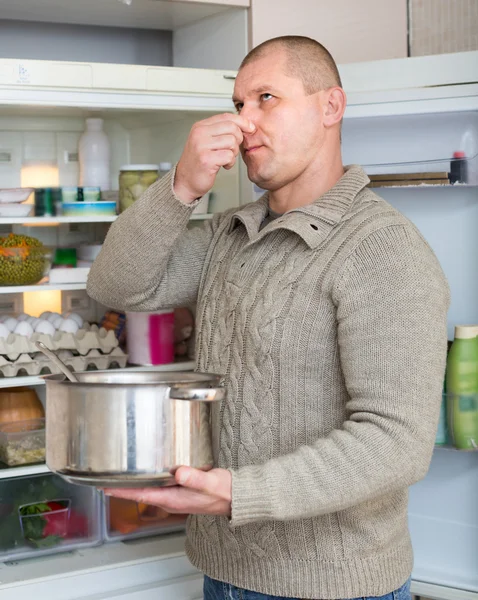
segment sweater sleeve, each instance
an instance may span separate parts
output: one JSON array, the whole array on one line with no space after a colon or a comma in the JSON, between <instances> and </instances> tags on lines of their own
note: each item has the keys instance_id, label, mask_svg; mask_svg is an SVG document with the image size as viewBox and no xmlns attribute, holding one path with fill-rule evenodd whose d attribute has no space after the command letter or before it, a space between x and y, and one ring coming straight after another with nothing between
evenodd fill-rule
<instances>
[{"instance_id":1,"label":"sweater sleeve","mask_svg":"<svg viewBox=\"0 0 478 600\"><path fill-rule=\"evenodd\" d=\"M175 169L148 188L145 193L112 224L100 253L92 266L88 279L87 294L106 306L120 310L141 311L152 311L162 308L193 305L196 301L201 275L209 245L213 237L217 219L205 222L204 226L188 230L187 226L196 202L189 205L183 203L174 195L173 186Z\"/></svg>"},{"instance_id":2,"label":"sweater sleeve","mask_svg":"<svg viewBox=\"0 0 478 600\"><path fill-rule=\"evenodd\" d=\"M425 476L431 460L440 408L446 356L447 333L448 285L434 254L414 227L407 224L386 227L370 234L348 257L334 283L333 298L336 308L338 349L345 383L349 397L346 406L347 418L343 426L311 445L300 447L292 453L272 459L262 465L246 466L232 472L232 527L263 520L293 520L337 512L411 485Z\"/></svg>"}]
</instances>

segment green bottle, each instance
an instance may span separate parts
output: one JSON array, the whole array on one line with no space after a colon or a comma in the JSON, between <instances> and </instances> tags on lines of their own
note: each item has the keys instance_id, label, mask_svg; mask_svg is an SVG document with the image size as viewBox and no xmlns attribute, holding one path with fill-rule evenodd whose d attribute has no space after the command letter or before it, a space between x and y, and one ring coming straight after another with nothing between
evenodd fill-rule
<instances>
[{"instance_id":1,"label":"green bottle","mask_svg":"<svg viewBox=\"0 0 478 600\"><path fill-rule=\"evenodd\" d=\"M473 450L478 448L478 337L478 326L455 326L455 338L448 355L446 376L448 427L455 447L464 450Z\"/></svg>"}]
</instances>

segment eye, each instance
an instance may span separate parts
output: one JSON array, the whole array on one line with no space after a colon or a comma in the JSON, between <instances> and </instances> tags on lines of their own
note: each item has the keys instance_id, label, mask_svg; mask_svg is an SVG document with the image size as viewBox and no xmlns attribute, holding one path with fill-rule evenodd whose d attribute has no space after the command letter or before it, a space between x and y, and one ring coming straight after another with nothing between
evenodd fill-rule
<instances>
[{"instance_id":1,"label":"eye","mask_svg":"<svg viewBox=\"0 0 478 600\"><path fill-rule=\"evenodd\" d=\"M243 107L243 103L236 103L235 105L235 109L237 113L241 113L239 112L241 111Z\"/></svg>"},{"instance_id":2,"label":"eye","mask_svg":"<svg viewBox=\"0 0 478 600\"><path fill-rule=\"evenodd\" d=\"M269 93L265 93L261 95L261 99L266 101L274 97Z\"/></svg>"}]
</instances>

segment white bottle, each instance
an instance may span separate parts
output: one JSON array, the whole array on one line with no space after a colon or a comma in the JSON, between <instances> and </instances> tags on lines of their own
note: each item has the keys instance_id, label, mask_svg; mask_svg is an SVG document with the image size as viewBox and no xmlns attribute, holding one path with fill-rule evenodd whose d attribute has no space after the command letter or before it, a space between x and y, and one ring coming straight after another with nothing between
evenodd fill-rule
<instances>
[{"instance_id":1,"label":"white bottle","mask_svg":"<svg viewBox=\"0 0 478 600\"><path fill-rule=\"evenodd\" d=\"M81 136L79 142L79 160L80 172L79 185L83 187L99 187L103 190L110 190L110 146L108 138L106 134L103 130L103 119L97 118L88 118L86 121L86 130Z\"/></svg>"}]
</instances>

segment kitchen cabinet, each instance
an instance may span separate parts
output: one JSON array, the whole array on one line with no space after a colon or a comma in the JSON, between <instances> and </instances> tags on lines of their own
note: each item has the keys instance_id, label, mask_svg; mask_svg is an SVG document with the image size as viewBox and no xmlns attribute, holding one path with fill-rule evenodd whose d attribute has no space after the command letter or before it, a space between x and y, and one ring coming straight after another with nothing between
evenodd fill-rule
<instances>
[{"instance_id":1,"label":"kitchen cabinet","mask_svg":"<svg viewBox=\"0 0 478 600\"><path fill-rule=\"evenodd\" d=\"M198 2L194 0L134 0L129 6L118 0L88 0L64 2L60 0L43 0L41 5L33 0L2 0L0 20L0 54L2 58L54 60L116 64L236 69L247 51L247 21L249 0L231 0Z\"/></svg>"},{"instance_id":2,"label":"kitchen cabinet","mask_svg":"<svg viewBox=\"0 0 478 600\"><path fill-rule=\"evenodd\" d=\"M324 45L334 57L337 63L346 63L407 57L407 0L364 0L360 2L341 0L331 3L326 0L276 0L272 3L268 0L252 0L250 11L250 44L251 48L270 38L283 35L301 35L314 38Z\"/></svg>"}]
</instances>

